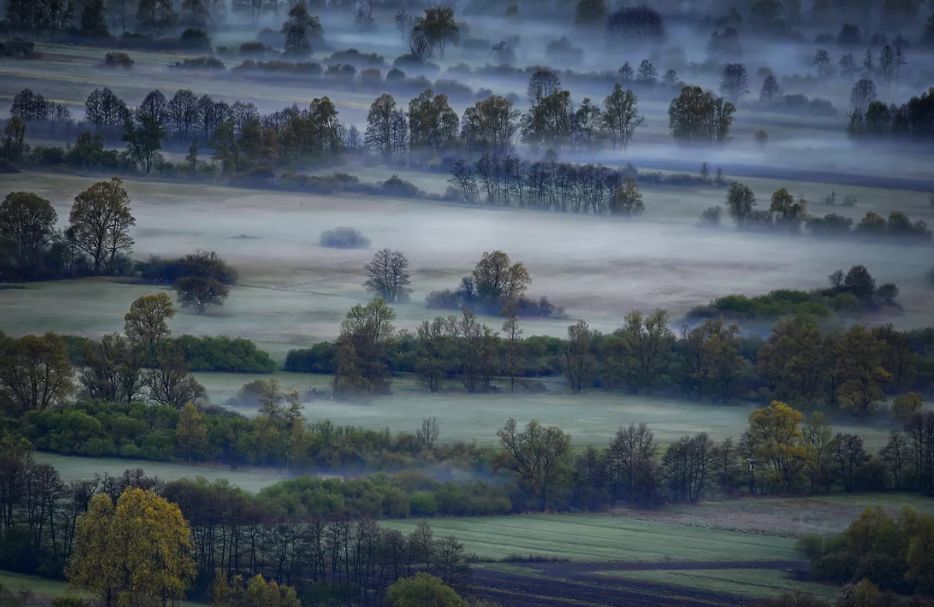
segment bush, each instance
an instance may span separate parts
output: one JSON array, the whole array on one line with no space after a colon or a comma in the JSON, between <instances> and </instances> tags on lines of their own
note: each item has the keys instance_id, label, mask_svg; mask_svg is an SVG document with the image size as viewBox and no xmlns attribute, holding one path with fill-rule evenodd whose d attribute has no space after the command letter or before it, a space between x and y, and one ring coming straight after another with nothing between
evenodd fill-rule
<instances>
[{"instance_id":1,"label":"bush","mask_svg":"<svg viewBox=\"0 0 934 607\"><path fill-rule=\"evenodd\" d=\"M360 248L366 248L370 245L370 241L357 230L350 227L338 227L321 233L320 240L321 246L331 248L349 249Z\"/></svg>"},{"instance_id":2,"label":"bush","mask_svg":"<svg viewBox=\"0 0 934 607\"><path fill-rule=\"evenodd\" d=\"M335 359L336 347L332 342L321 342L309 348L290 350L287 354L284 366L285 371L327 374L333 374L336 369Z\"/></svg>"},{"instance_id":3,"label":"bush","mask_svg":"<svg viewBox=\"0 0 934 607\"><path fill-rule=\"evenodd\" d=\"M134 60L127 54L123 52L108 52L105 57L104 62L105 67L130 69L134 64Z\"/></svg>"},{"instance_id":4,"label":"bush","mask_svg":"<svg viewBox=\"0 0 934 607\"><path fill-rule=\"evenodd\" d=\"M189 335L183 335L173 341L182 349L191 371L204 371L242 373L270 373L276 370L276 366L269 354L259 349L254 342L243 338L217 337L197 337Z\"/></svg>"},{"instance_id":5,"label":"bush","mask_svg":"<svg viewBox=\"0 0 934 607\"><path fill-rule=\"evenodd\" d=\"M180 61L169 66L178 69L201 70L224 70L225 66L224 63L215 57L205 56Z\"/></svg>"}]
</instances>

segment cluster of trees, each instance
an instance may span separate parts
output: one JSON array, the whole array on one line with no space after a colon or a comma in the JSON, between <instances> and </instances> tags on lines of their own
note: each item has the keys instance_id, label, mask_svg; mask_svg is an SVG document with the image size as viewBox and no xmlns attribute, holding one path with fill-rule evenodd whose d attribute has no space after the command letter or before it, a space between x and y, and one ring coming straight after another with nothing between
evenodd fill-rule
<instances>
[{"instance_id":1,"label":"cluster of trees","mask_svg":"<svg viewBox=\"0 0 934 607\"><path fill-rule=\"evenodd\" d=\"M489 204L535 209L577 213L610 214L629 217L641 215L645 206L634 176L630 170L616 170L602 165L561 163L553 159L529 162L513 154L491 155L485 154L472 164L463 159L453 162L447 197L469 203L475 203L482 199Z\"/></svg>"},{"instance_id":2,"label":"cluster of trees","mask_svg":"<svg viewBox=\"0 0 934 607\"><path fill-rule=\"evenodd\" d=\"M70 212L68 226L62 231L57 230L57 213L49 201L35 194L27 192L9 192L0 204L0 274L3 280L29 280L46 278L122 272L129 264L128 255L133 243L129 228L136 224L130 206L130 198L118 177L108 181L97 182L76 196Z\"/></svg>"},{"instance_id":3,"label":"cluster of trees","mask_svg":"<svg viewBox=\"0 0 934 607\"><path fill-rule=\"evenodd\" d=\"M875 99L874 91L866 104L857 106L850 114L849 133L854 136L887 137L920 141L930 141L934 136L934 119L934 89L930 89L900 105L893 104L889 105Z\"/></svg>"},{"instance_id":4,"label":"cluster of trees","mask_svg":"<svg viewBox=\"0 0 934 607\"><path fill-rule=\"evenodd\" d=\"M865 448L861 436L833 431L826 418L818 412L807 416L785 403L774 401L750 414L748 428L738 440L713 441L706 433L684 436L662 450L651 430L642 423L621 427L606 448L590 447L575 453L570 436L558 427L547 427L534 420L521 429L511 418L499 432L500 446L493 465L513 476L520 490L513 502L529 509L567 508L600 509L623 503L639 506L653 506L665 502L695 502L711 494L821 493L889 488L897 490L911 489L929 494L934 466L934 413L914 413L905 424L904 431L892 431L887 445L874 457Z\"/></svg>"},{"instance_id":5,"label":"cluster of trees","mask_svg":"<svg viewBox=\"0 0 934 607\"><path fill-rule=\"evenodd\" d=\"M741 295L731 295L715 299L708 305L695 308L688 313L687 318L695 321L706 318L719 317L733 320L770 321L783 317L808 317L822 321L835 320L837 316L853 316L869 311L876 311L882 306L897 305L895 299L898 294L898 287L890 282L876 287L876 281L863 265L852 266L845 274L841 269L828 276L829 287L806 292L797 290L777 290L764 295L752 297Z\"/></svg>"},{"instance_id":6,"label":"cluster of trees","mask_svg":"<svg viewBox=\"0 0 934 607\"><path fill-rule=\"evenodd\" d=\"M928 368L934 352L934 338L930 330L898 331L888 326L870 329L861 326L823 331L812 314L780 320L766 339L741 335L737 326L712 317L677 334L669 328L670 319L664 311L628 314L622 327L606 335L593 330L582 320L569 327L567 340L534 336L523 339L517 318L507 317L501 334L478 322L472 313L424 322L415 334L393 332L388 318L392 311L379 301L354 312L356 339L362 339L365 326L383 321L376 344L366 342L370 359L361 358L363 344L351 351L345 343L322 342L310 349L290 351L285 364L288 371L345 374L347 368L368 378L351 382L359 389L387 391L394 373L415 373L431 391L441 390L446 382L456 382L472 393L498 389L501 380L510 388L543 389L533 378L564 375L572 391L595 388L643 393L663 393L724 401L765 395L803 406L842 409L860 416L871 414L888 395L930 391L932 378ZM736 299L723 302L723 315L747 309ZM783 305L789 299L776 298L775 306ZM753 300L749 306L767 305ZM351 333L345 333L341 339L351 339Z\"/></svg>"},{"instance_id":7,"label":"cluster of trees","mask_svg":"<svg viewBox=\"0 0 934 607\"><path fill-rule=\"evenodd\" d=\"M811 560L811 572L816 579L847 583L860 582L864 604L870 605L881 596L880 590L905 594L934 595L934 516L906 508L895 517L890 516L882 507L866 509L844 532L830 538L807 537L799 543Z\"/></svg>"},{"instance_id":8,"label":"cluster of trees","mask_svg":"<svg viewBox=\"0 0 934 607\"><path fill-rule=\"evenodd\" d=\"M521 262L513 263L506 252L497 250L490 252L484 252L471 274L462 278L456 290L433 291L427 296L426 301L429 308L444 308L491 314L499 314L509 317L563 317L563 309L555 306L543 297L538 300L529 299L525 294L532 281L529 272Z\"/></svg>"},{"instance_id":9,"label":"cluster of trees","mask_svg":"<svg viewBox=\"0 0 934 607\"><path fill-rule=\"evenodd\" d=\"M390 492L386 481L316 481L305 479L272 487L262 494L253 496L226 483L182 480L164 483L135 469L120 476L65 483L51 465L34 463L27 444L4 434L0 438L3 449L0 464L5 486L0 495L0 557L4 569L55 577L65 576L74 587L90 591L103 605L136 604L183 598L186 591L219 605L250 607L274 605L296 607L301 594L313 592L316 599L324 597L336 601L378 598L395 580L425 571L453 583L462 582L468 571L462 546L453 538L436 538L425 523L408 535L378 527L371 517L389 515L378 506L381 499L406 501L399 484ZM294 510L289 500L316 501L322 507Z\"/></svg>"},{"instance_id":10,"label":"cluster of trees","mask_svg":"<svg viewBox=\"0 0 934 607\"><path fill-rule=\"evenodd\" d=\"M816 236L851 236L875 239L891 239L905 243L924 243L932 241L932 232L923 220L912 220L902 211L892 211L887 219L869 210L860 221L854 224L853 220L836 212L817 217L808 213L808 201L802 197L795 198L785 187L772 193L768 210L758 209L755 195L749 187L739 182L732 182L727 192L726 209L738 228L746 230L777 231L793 234L807 233ZM700 215L700 226L715 227L721 224L724 208L718 205L707 209Z\"/></svg>"},{"instance_id":11,"label":"cluster of trees","mask_svg":"<svg viewBox=\"0 0 934 607\"><path fill-rule=\"evenodd\" d=\"M129 231L135 224L129 197L120 178L115 177L110 180L95 183L77 195L69 215L69 224L62 232L56 228L57 214L50 201L30 192L10 192L0 203L0 280L11 281L107 274L134 274L147 281L169 285L176 291L179 304L203 312L209 307L222 305L229 293L228 286L236 281L236 271L213 252L199 251L175 260L152 258L147 262L134 264L129 257L134 242Z\"/></svg>"}]
</instances>

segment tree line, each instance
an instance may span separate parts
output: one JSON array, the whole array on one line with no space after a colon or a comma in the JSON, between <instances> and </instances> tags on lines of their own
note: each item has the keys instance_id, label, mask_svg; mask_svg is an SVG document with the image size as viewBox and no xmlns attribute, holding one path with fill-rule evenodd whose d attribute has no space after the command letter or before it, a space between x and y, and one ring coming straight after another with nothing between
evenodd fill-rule
<instances>
[{"instance_id":1,"label":"tree line","mask_svg":"<svg viewBox=\"0 0 934 607\"><path fill-rule=\"evenodd\" d=\"M424 522L408 535L376 525L366 500L381 500L368 480L348 481L347 496L359 504L321 514L313 510L297 512L286 507L289 499L335 499L339 494L329 493L325 483L296 481L253 496L222 481L182 480L165 483L138 470L127 470L121 477L99 476L89 480L64 482L52 465L34 463L27 444L4 435L0 440L4 448L0 466L4 481L0 499L0 562L5 570L67 579L75 588L88 591L104 605L149 604L188 596L212 600L212 604L242 607L299 606L299 598L379 604L387 588L397 580L423 571L459 586L469 573L463 546L453 538L437 538ZM272 603L261 600L269 595L273 583L278 600L287 602Z\"/></svg>"},{"instance_id":2,"label":"tree line","mask_svg":"<svg viewBox=\"0 0 934 607\"><path fill-rule=\"evenodd\" d=\"M802 307L800 316L780 319L766 338L741 334L738 326L717 315L674 332L669 315L661 309L648 314L636 311L627 315L620 329L605 334L591 329L583 320L570 325L567 339L538 336L523 337L517 317L507 316L500 333L481 323L472 312L423 322L415 332L394 330L392 309L379 299L356 307L347 315L338 340L288 352L284 368L289 371L334 374L335 393L389 392L394 374L413 373L433 393L457 383L470 393L509 390L544 390L540 378L563 377L573 392L597 389L674 395L725 402L767 395L809 408L828 407L863 417L875 411L889 394L930 393L933 378L927 367L934 354L934 333L929 329L900 331L890 326L868 328L860 325L826 329ZM741 306L722 303L722 315Z\"/></svg>"}]
</instances>

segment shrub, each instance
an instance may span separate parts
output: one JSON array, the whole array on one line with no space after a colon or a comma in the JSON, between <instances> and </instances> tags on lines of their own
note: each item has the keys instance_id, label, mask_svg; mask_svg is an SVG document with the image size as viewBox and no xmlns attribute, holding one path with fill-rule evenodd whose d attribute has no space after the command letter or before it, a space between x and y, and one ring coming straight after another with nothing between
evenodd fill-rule
<instances>
[{"instance_id":1,"label":"shrub","mask_svg":"<svg viewBox=\"0 0 934 607\"><path fill-rule=\"evenodd\" d=\"M364 235L354 228L342 226L322 232L320 239L321 246L331 248L351 249L358 248L366 248L370 245L370 241Z\"/></svg>"},{"instance_id":2,"label":"shrub","mask_svg":"<svg viewBox=\"0 0 934 607\"><path fill-rule=\"evenodd\" d=\"M105 57L104 64L107 67L129 69L134 65L134 60L127 54L123 52L108 52Z\"/></svg>"},{"instance_id":3,"label":"shrub","mask_svg":"<svg viewBox=\"0 0 934 607\"><path fill-rule=\"evenodd\" d=\"M215 57L206 56L189 59L185 59L169 66L178 69L201 70L224 70L225 66L224 63Z\"/></svg>"}]
</instances>

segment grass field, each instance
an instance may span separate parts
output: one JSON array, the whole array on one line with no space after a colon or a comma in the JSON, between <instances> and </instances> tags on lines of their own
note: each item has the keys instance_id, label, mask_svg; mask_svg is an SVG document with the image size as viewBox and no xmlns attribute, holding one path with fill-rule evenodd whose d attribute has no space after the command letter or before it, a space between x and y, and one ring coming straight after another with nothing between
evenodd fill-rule
<instances>
[{"instance_id":1,"label":"grass field","mask_svg":"<svg viewBox=\"0 0 934 607\"><path fill-rule=\"evenodd\" d=\"M137 224L134 233L136 257L176 255L198 249L215 250L240 270L241 279L222 310L203 316L184 311L171 322L175 333L226 334L251 338L281 359L288 349L335 337L344 314L353 305L367 300L363 266L377 247L401 248L411 259L414 290L411 303L396 305L397 327L410 329L440 312L424 308L424 297L429 291L454 287L485 250L501 248L528 267L534 280L529 294L546 296L567 309L568 319L523 322L524 335L564 335L571 321L581 317L603 332L617 328L627 311L663 307L671 311L676 328L680 317L691 308L728 293L760 294L776 288L815 288L825 284L828 273L859 263L866 265L880 283L893 282L900 287L903 312L890 320L900 326L925 326L932 323L926 274L932 262L920 250L891 245L699 230L692 224L699 211L724 195L720 190L646 192L650 210L643 221L628 222L615 218L566 215L358 196L319 196L127 180ZM121 329L123 314L133 299L157 287L99 280L36 283L0 292L0 329L12 334L49 330L97 335ZM6 177L8 189L31 190L53 201L61 219L66 216L74 195L92 182L91 178L26 172ZM320 231L342 225L354 226L372 240L372 250L333 250L318 246ZM911 207L920 210L924 197L916 192ZM70 301L72 314L61 315L61 301ZM498 330L503 320L487 317L483 321Z\"/></svg>"},{"instance_id":2,"label":"grass field","mask_svg":"<svg viewBox=\"0 0 934 607\"><path fill-rule=\"evenodd\" d=\"M226 479L232 484L250 492L256 492L269 485L292 476L284 469L266 468L247 468L233 469L224 467L187 464L179 464L141 460L110 458L88 458L37 452L33 456L37 462L53 465L64 481L92 479L96 474L122 475L125 470L140 468L147 474L168 481L184 478L202 477L210 481Z\"/></svg>"},{"instance_id":3,"label":"grass field","mask_svg":"<svg viewBox=\"0 0 934 607\"><path fill-rule=\"evenodd\" d=\"M772 569L694 569L674 570L655 569L639 571L606 571L604 575L635 581L680 586L756 599L774 597L790 591L805 592L826 600L832 600L837 596L838 588L832 585L803 581L792 578L784 571Z\"/></svg>"},{"instance_id":4,"label":"grass field","mask_svg":"<svg viewBox=\"0 0 934 607\"><path fill-rule=\"evenodd\" d=\"M579 561L726 561L789 560L799 558L791 538L705 528L605 515L554 515L540 514L470 518L437 518L428 520L436 536L455 536L463 542L466 550L481 559L494 560L528 556L553 557ZM386 526L409 532L417 525L417 520L385 521Z\"/></svg>"},{"instance_id":5,"label":"grass field","mask_svg":"<svg viewBox=\"0 0 934 607\"><path fill-rule=\"evenodd\" d=\"M445 441L462 440L488 444L497 443L496 433L510 416L522 423L534 418L547 425L557 425L571 434L576 446L607 444L619 427L634 423L647 423L661 443L671 442L685 435L704 431L717 440L732 436L737 440L747 426L749 415L755 407L747 404L722 404L599 392L576 394L561 392L541 394L469 394L462 392L429 394L411 378L403 378L393 383L393 394L365 400L343 401L324 399L306 402L304 413L309 420L329 419L335 423L398 431L413 431L424 417L438 417L441 430L441 439ZM327 376L284 373L261 375L214 373L198 373L197 378L205 386L212 401L221 404L234 397L243 385L254 379L275 378L284 386L304 392L314 385L323 390L330 384ZM880 419L861 424L851 420L841 420L833 424L836 431L857 433L864 437L868 448L873 450L883 447L890 429ZM257 407L231 407L247 415L255 414Z\"/></svg>"}]
</instances>

